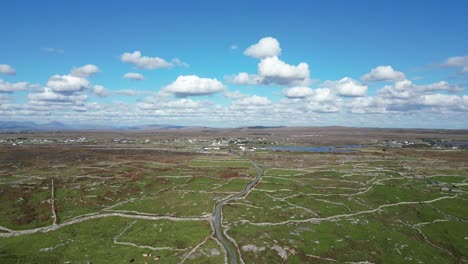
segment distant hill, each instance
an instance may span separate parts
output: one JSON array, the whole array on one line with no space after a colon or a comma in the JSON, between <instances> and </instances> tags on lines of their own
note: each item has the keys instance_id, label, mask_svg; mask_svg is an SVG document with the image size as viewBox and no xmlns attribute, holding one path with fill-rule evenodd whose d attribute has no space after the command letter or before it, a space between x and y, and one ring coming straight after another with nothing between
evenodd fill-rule
<instances>
[{"instance_id":1,"label":"distant hill","mask_svg":"<svg viewBox=\"0 0 468 264\"><path fill-rule=\"evenodd\" d=\"M278 128L282 128L286 126L250 126L245 128L250 129L267 129Z\"/></svg>"},{"instance_id":2,"label":"distant hill","mask_svg":"<svg viewBox=\"0 0 468 264\"><path fill-rule=\"evenodd\" d=\"M135 126L123 127L120 129L131 130L153 130L151 129L158 130L177 129L187 128L186 127L186 126L171 125L159 124L154 124L152 125L147 125Z\"/></svg>"},{"instance_id":3,"label":"distant hill","mask_svg":"<svg viewBox=\"0 0 468 264\"><path fill-rule=\"evenodd\" d=\"M0 131L29 131L50 130L65 130L70 129L68 126L62 123L54 121L54 122L47 123L43 124L39 124L32 122L10 121L0 121Z\"/></svg>"},{"instance_id":4,"label":"distant hill","mask_svg":"<svg viewBox=\"0 0 468 264\"><path fill-rule=\"evenodd\" d=\"M36 124L33 122L27 122L7 121L0 121L0 130L8 131L27 130L37 130L37 124Z\"/></svg>"},{"instance_id":5,"label":"distant hill","mask_svg":"<svg viewBox=\"0 0 468 264\"><path fill-rule=\"evenodd\" d=\"M185 126L172 125L160 124L144 125L138 126L117 126L113 127L111 126L79 124L75 125L69 125L56 121L40 124L33 122L9 121L0 121L0 131L3 132L35 131L56 131L79 130L160 130L179 129L190 128Z\"/></svg>"}]
</instances>

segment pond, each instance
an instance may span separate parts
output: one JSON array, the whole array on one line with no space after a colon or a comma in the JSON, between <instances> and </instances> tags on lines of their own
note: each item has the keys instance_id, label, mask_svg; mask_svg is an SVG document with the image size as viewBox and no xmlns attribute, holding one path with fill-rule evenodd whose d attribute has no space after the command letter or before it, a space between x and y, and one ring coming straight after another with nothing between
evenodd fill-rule
<instances>
[{"instance_id":1,"label":"pond","mask_svg":"<svg viewBox=\"0 0 468 264\"><path fill-rule=\"evenodd\" d=\"M363 145L345 145L343 146L324 146L320 147L304 146L274 146L268 147L268 149L276 151L283 151L302 152L333 152L346 153L356 151L356 149L363 147L361 146Z\"/></svg>"},{"instance_id":2,"label":"pond","mask_svg":"<svg viewBox=\"0 0 468 264\"><path fill-rule=\"evenodd\" d=\"M467 148L468 146L468 141L451 141L447 142L443 142L439 144L450 147L460 147Z\"/></svg>"}]
</instances>

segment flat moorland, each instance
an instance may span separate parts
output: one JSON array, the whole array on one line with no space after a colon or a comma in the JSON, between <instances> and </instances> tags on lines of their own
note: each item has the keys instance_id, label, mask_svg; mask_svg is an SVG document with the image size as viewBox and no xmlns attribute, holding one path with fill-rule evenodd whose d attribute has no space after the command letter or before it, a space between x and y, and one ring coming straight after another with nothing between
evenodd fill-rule
<instances>
[{"instance_id":1,"label":"flat moorland","mask_svg":"<svg viewBox=\"0 0 468 264\"><path fill-rule=\"evenodd\" d=\"M468 132L441 130L359 129L331 127L325 128L227 129L194 128L169 131L112 132L12 133L0 134L0 263L213 263L232 262L231 255L241 263L461 263L468 262L468 150L444 143L468 140ZM322 146L339 147L344 145L358 145L350 152L309 152L273 151L268 146ZM216 225L220 226L221 234L217 233Z\"/></svg>"}]
</instances>

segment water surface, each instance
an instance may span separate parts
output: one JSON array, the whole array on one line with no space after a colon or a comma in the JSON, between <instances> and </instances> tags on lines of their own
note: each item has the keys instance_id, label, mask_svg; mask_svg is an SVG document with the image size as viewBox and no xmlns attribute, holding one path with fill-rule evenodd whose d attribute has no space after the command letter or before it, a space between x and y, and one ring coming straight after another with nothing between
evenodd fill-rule
<instances>
[{"instance_id":1,"label":"water surface","mask_svg":"<svg viewBox=\"0 0 468 264\"><path fill-rule=\"evenodd\" d=\"M267 148L269 149L277 151L282 151L303 152L333 152L346 153L356 151L357 148L361 148L363 146L361 145L347 145L343 146L326 146L322 147L304 146L272 146Z\"/></svg>"}]
</instances>

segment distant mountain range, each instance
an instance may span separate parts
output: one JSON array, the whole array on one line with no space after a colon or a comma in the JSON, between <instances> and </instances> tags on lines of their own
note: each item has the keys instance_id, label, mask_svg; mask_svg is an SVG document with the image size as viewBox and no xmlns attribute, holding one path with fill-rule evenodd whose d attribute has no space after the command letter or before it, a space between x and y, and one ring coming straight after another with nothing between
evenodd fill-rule
<instances>
[{"instance_id":1,"label":"distant mountain range","mask_svg":"<svg viewBox=\"0 0 468 264\"><path fill-rule=\"evenodd\" d=\"M160 130L175 129L179 129L188 128L185 126L170 125L158 124L151 125L131 126L116 126L94 125L70 125L64 124L60 122L55 121L50 123L40 124L33 122L9 121L0 121L0 131L3 132L33 131L53 131L76 130Z\"/></svg>"}]
</instances>

